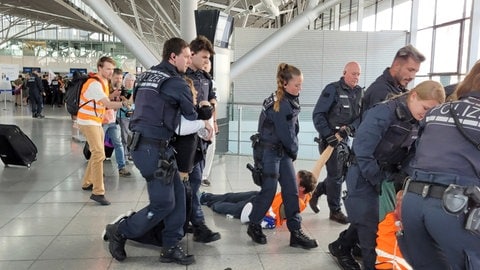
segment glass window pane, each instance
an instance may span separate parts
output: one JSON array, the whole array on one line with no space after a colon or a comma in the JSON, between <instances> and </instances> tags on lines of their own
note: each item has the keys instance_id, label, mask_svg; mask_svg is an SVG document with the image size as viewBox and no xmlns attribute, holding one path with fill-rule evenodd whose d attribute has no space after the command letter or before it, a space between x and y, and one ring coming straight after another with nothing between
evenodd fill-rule
<instances>
[{"instance_id":1,"label":"glass window pane","mask_svg":"<svg viewBox=\"0 0 480 270\"><path fill-rule=\"evenodd\" d=\"M449 25L442 27L436 29L435 36L435 43L434 62L433 72L457 72L459 48L460 22L455 24Z\"/></svg>"},{"instance_id":2,"label":"glass window pane","mask_svg":"<svg viewBox=\"0 0 480 270\"><path fill-rule=\"evenodd\" d=\"M436 25L451 21L460 19L463 17L464 1L462 0L456 0L454 5L451 0L437 0Z\"/></svg>"},{"instance_id":3,"label":"glass window pane","mask_svg":"<svg viewBox=\"0 0 480 270\"><path fill-rule=\"evenodd\" d=\"M470 24L471 20L470 19L466 19L464 23L465 23L463 38L463 44L462 60L460 73L464 74L467 73L468 55L469 46L470 42ZM480 46L479 49L480 51Z\"/></svg>"},{"instance_id":4,"label":"glass window pane","mask_svg":"<svg viewBox=\"0 0 480 270\"><path fill-rule=\"evenodd\" d=\"M435 0L421 0L420 2L419 0L418 21L418 28L421 29L430 26L432 26L434 22L435 4Z\"/></svg>"},{"instance_id":5,"label":"glass window pane","mask_svg":"<svg viewBox=\"0 0 480 270\"><path fill-rule=\"evenodd\" d=\"M469 17L471 16L472 0L466 0L466 15L464 16Z\"/></svg>"},{"instance_id":6,"label":"glass window pane","mask_svg":"<svg viewBox=\"0 0 480 270\"><path fill-rule=\"evenodd\" d=\"M417 41L415 46L426 58L426 60L420 65L420 69L417 75L426 75L430 72L431 60L432 38L432 34L433 32L431 28L427 28L429 29L422 30L417 32Z\"/></svg>"},{"instance_id":7,"label":"glass window pane","mask_svg":"<svg viewBox=\"0 0 480 270\"><path fill-rule=\"evenodd\" d=\"M391 15L392 17L391 1L387 0L379 2L378 1L378 5L376 19L376 31L389 30L391 30L391 19L392 21Z\"/></svg>"},{"instance_id":8,"label":"glass window pane","mask_svg":"<svg viewBox=\"0 0 480 270\"><path fill-rule=\"evenodd\" d=\"M362 24L362 31L375 31L375 5L370 5L372 6L366 7L364 9L364 16Z\"/></svg>"},{"instance_id":9,"label":"glass window pane","mask_svg":"<svg viewBox=\"0 0 480 270\"><path fill-rule=\"evenodd\" d=\"M392 30L404 30L408 31L410 30L411 8L411 1L408 1L394 6L393 9L393 15Z\"/></svg>"}]
</instances>

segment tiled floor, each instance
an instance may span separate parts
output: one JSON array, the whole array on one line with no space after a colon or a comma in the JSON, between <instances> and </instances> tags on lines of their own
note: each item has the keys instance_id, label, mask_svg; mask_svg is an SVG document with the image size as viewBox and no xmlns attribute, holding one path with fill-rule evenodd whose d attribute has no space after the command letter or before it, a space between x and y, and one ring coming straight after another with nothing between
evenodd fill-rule
<instances>
[{"instance_id":1,"label":"tiled floor","mask_svg":"<svg viewBox=\"0 0 480 270\"><path fill-rule=\"evenodd\" d=\"M309 208L302 213L304 229L319 241L319 248L308 250L289 247L289 233L285 227L267 231L268 245L255 245L246 234L246 227L237 220L213 213L209 208L204 208L207 223L212 229L221 233L221 240L207 244L194 243L190 234L181 241L196 258L196 263L187 267L173 264L159 263L159 248L128 241L126 248L128 258L121 263L111 258L107 244L102 240L101 233L107 223L120 214L132 209L139 209L147 203L145 183L133 164L128 166L133 173L131 177L119 177L114 161L105 161L105 174L106 196L113 203L109 206L100 206L89 199L90 192L81 190L81 180L86 164L82 154L82 144L72 140L72 123L64 109L47 106L45 110L46 119L32 119L28 108L16 108L8 101L4 107L3 100L0 109L0 123L17 124L38 146L38 160L33 163L31 168L0 166L0 269L70 269L249 269L340 269L326 247L346 226L329 221L325 197L320 200L321 212L315 215ZM243 191L256 189L245 166L251 157L231 155L215 156L211 179L212 187L201 188L207 192L220 193L232 191ZM295 162L296 169L309 169L313 167L314 160L300 160Z\"/></svg>"}]
</instances>

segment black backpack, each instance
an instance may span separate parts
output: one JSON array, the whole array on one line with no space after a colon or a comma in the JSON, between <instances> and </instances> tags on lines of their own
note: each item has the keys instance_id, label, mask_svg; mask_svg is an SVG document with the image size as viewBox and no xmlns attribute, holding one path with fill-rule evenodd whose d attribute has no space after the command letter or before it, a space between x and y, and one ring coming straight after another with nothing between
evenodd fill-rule
<instances>
[{"instance_id":1,"label":"black backpack","mask_svg":"<svg viewBox=\"0 0 480 270\"><path fill-rule=\"evenodd\" d=\"M80 96L81 90L84 84L87 80L91 78L96 80L100 82L98 78L93 76L86 75L82 75L71 80L66 90L65 96L65 100L67 111L72 115L76 116L80 107L81 107L92 101L94 102L94 108L95 106L95 102L93 99L88 101L80 106Z\"/></svg>"}]
</instances>

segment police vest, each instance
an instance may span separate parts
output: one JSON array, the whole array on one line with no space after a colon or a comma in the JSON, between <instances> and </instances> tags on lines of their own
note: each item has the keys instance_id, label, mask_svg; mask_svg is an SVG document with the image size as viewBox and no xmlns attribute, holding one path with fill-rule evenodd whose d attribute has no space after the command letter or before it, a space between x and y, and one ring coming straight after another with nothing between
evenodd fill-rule
<instances>
[{"instance_id":1,"label":"police vest","mask_svg":"<svg viewBox=\"0 0 480 270\"><path fill-rule=\"evenodd\" d=\"M187 76L193 80L194 85L195 89L197 92L197 104L198 104L202 101L209 101L209 96L211 85L211 81L205 71L201 70L194 71L190 70L187 72Z\"/></svg>"},{"instance_id":2,"label":"police vest","mask_svg":"<svg viewBox=\"0 0 480 270\"><path fill-rule=\"evenodd\" d=\"M327 116L328 121L329 125L332 130L338 130L341 126L347 125L351 123L360 115L361 107L361 102L362 98L361 89L357 89L355 88L350 91L342 87L338 81L334 85L338 96L338 100L334 106L330 110ZM361 91L350 99L351 91L356 91Z\"/></svg>"},{"instance_id":3,"label":"police vest","mask_svg":"<svg viewBox=\"0 0 480 270\"><path fill-rule=\"evenodd\" d=\"M270 130L273 131L273 122L269 119L267 119L267 110L271 109L277 99L276 95L277 94L273 93L263 101L262 110L260 116L258 125L258 129L257 129L259 133L264 129Z\"/></svg>"},{"instance_id":4,"label":"police vest","mask_svg":"<svg viewBox=\"0 0 480 270\"><path fill-rule=\"evenodd\" d=\"M395 120L390 125L380 142L375 149L374 156L378 161L380 165L396 165L401 163L408 155L413 142L417 139L418 133L418 121L412 117L406 103L406 96L402 96L393 100L389 100L385 102L394 113L395 115Z\"/></svg>"},{"instance_id":5,"label":"police vest","mask_svg":"<svg viewBox=\"0 0 480 270\"><path fill-rule=\"evenodd\" d=\"M51 81L51 86L53 89L54 90L58 90L59 88L59 84L58 80L55 79Z\"/></svg>"},{"instance_id":6,"label":"police vest","mask_svg":"<svg viewBox=\"0 0 480 270\"><path fill-rule=\"evenodd\" d=\"M162 85L173 75L161 70L148 70L139 76L137 85L134 91L135 110L131 119L130 126L130 130L141 132L143 136L159 139L169 139L173 136L174 132L180 121L180 111L178 102L173 99L162 92Z\"/></svg>"},{"instance_id":7,"label":"police vest","mask_svg":"<svg viewBox=\"0 0 480 270\"><path fill-rule=\"evenodd\" d=\"M36 78L38 78L32 75L27 81L27 87L28 87L30 91L40 91L40 89L38 89Z\"/></svg>"},{"instance_id":8,"label":"police vest","mask_svg":"<svg viewBox=\"0 0 480 270\"><path fill-rule=\"evenodd\" d=\"M280 142L280 138L277 136L287 136L288 132L286 131L279 131L275 132L274 124L272 120L268 116L268 112L272 110L277 97L275 93L272 93L269 97L264 100L261 113L259 118L258 131L260 134L260 140L264 143L270 143L275 144ZM300 105L297 98L292 99L285 96L282 102L288 102L290 106L290 111L285 116L288 120L293 122L291 123L298 123L298 116L300 112ZM296 128L296 133L298 133L298 125L294 128Z\"/></svg>"}]
</instances>

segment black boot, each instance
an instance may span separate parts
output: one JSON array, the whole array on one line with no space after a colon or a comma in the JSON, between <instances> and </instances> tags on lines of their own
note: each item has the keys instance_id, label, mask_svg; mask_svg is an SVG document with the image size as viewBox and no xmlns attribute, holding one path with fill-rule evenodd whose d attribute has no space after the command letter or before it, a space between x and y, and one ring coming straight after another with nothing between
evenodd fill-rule
<instances>
[{"instance_id":1,"label":"black boot","mask_svg":"<svg viewBox=\"0 0 480 270\"><path fill-rule=\"evenodd\" d=\"M349 248L344 247L340 244L338 240L333 242L328 245L328 248L331 254L335 257L342 268L342 269L347 270L361 270L360 265L356 262L351 253L351 249Z\"/></svg>"},{"instance_id":2,"label":"black boot","mask_svg":"<svg viewBox=\"0 0 480 270\"><path fill-rule=\"evenodd\" d=\"M324 194L325 194L325 189L324 182L319 182L321 183L318 183L315 189L309 202L309 204L314 213L318 213L320 210L318 207L318 201L320 196Z\"/></svg>"},{"instance_id":3,"label":"black boot","mask_svg":"<svg viewBox=\"0 0 480 270\"><path fill-rule=\"evenodd\" d=\"M329 219L333 221L337 222L341 224L347 224L349 223L348 218L340 209L336 211L331 211L330 214Z\"/></svg>"},{"instance_id":4,"label":"black boot","mask_svg":"<svg viewBox=\"0 0 480 270\"><path fill-rule=\"evenodd\" d=\"M311 238L304 233L302 229L292 231L290 237L290 246L295 247L299 247L307 249L314 248L318 247L318 244L316 240Z\"/></svg>"},{"instance_id":5,"label":"black boot","mask_svg":"<svg viewBox=\"0 0 480 270\"><path fill-rule=\"evenodd\" d=\"M166 248L167 247L162 248L162 250L160 256L160 262L165 263L169 263L174 262L178 264L185 265L189 265L195 262L195 259L193 255L186 254L183 250L179 245L177 245L172 247Z\"/></svg>"},{"instance_id":6,"label":"black boot","mask_svg":"<svg viewBox=\"0 0 480 270\"><path fill-rule=\"evenodd\" d=\"M217 232L213 232L204 224L200 224L202 225L194 225L193 228L193 240L197 242L200 242L207 243L219 240L222 236Z\"/></svg>"},{"instance_id":7,"label":"black boot","mask_svg":"<svg viewBox=\"0 0 480 270\"><path fill-rule=\"evenodd\" d=\"M116 260L121 261L125 260L126 256L127 256L124 248L125 246L126 239L122 235L118 233L118 228L119 224L108 224L106 227L106 236L109 242L109 250L111 254Z\"/></svg>"},{"instance_id":8,"label":"black boot","mask_svg":"<svg viewBox=\"0 0 480 270\"><path fill-rule=\"evenodd\" d=\"M261 225L257 224L249 223L247 231L247 234L251 237L253 241L259 244L266 244L267 242L266 236L262 231Z\"/></svg>"}]
</instances>

